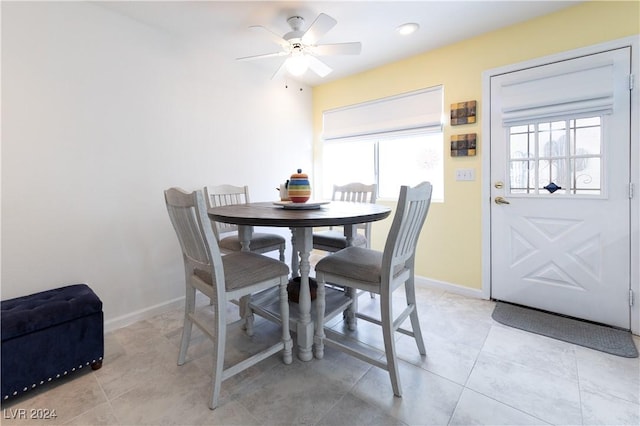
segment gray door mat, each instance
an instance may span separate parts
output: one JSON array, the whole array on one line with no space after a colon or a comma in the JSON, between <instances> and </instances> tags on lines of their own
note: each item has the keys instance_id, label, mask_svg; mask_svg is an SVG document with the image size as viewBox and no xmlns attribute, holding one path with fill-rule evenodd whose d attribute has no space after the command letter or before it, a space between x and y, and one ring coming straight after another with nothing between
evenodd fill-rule
<instances>
[{"instance_id":1,"label":"gray door mat","mask_svg":"<svg viewBox=\"0 0 640 426\"><path fill-rule=\"evenodd\" d=\"M503 302L497 302L492 315L493 319L502 324L527 331L622 357L634 358L639 356L630 332L610 327L529 308Z\"/></svg>"}]
</instances>

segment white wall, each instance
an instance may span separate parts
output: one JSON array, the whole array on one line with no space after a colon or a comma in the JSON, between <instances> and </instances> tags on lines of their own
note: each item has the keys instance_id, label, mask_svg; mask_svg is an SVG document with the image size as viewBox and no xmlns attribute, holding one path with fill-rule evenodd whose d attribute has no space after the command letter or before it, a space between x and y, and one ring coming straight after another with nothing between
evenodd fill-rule
<instances>
[{"instance_id":1,"label":"white wall","mask_svg":"<svg viewBox=\"0 0 640 426\"><path fill-rule=\"evenodd\" d=\"M174 185L190 190L215 183L249 184L254 202L276 199L275 187L299 166L310 170L312 150L311 90L286 89L281 82L271 82L265 72L190 43L158 28L152 27L89 3L2 3L2 244L1 297L6 299L67 284L87 282L103 301L107 327L132 321L184 295L181 255L165 209L162 190Z\"/></svg>"}]
</instances>

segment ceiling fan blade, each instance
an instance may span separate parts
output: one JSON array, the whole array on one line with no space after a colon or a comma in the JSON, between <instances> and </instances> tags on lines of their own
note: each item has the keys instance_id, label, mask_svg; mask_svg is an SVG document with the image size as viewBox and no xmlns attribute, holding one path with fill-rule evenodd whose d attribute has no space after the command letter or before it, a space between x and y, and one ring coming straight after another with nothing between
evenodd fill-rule
<instances>
[{"instance_id":1,"label":"ceiling fan blade","mask_svg":"<svg viewBox=\"0 0 640 426\"><path fill-rule=\"evenodd\" d=\"M333 18L321 12L316 19L302 36L301 39L304 44L311 45L315 44L318 40L337 24L337 21Z\"/></svg>"},{"instance_id":2,"label":"ceiling fan blade","mask_svg":"<svg viewBox=\"0 0 640 426\"><path fill-rule=\"evenodd\" d=\"M236 60L241 61L246 61L260 59L272 57L276 57L285 56L289 53L282 51L280 52L270 53L244 57L238 58L236 58Z\"/></svg>"},{"instance_id":3,"label":"ceiling fan blade","mask_svg":"<svg viewBox=\"0 0 640 426\"><path fill-rule=\"evenodd\" d=\"M274 80L282 76L284 73L286 69L285 65L287 60L285 59L280 65L276 71L272 76L271 79Z\"/></svg>"},{"instance_id":4,"label":"ceiling fan blade","mask_svg":"<svg viewBox=\"0 0 640 426\"><path fill-rule=\"evenodd\" d=\"M325 77L332 72L332 69L320 60L313 56L308 56L309 64L309 68L315 73L321 77Z\"/></svg>"},{"instance_id":5,"label":"ceiling fan blade","mask_svg":"<svg viewBox=\"0 0 640 426\"><path fill-rule=\"evenodd\" d=\"M361 53L362 46L360 42L350 42L346 43L329 44L314 46L309 48L313 54L318 56L339 55L356 55Z\"/></svg>"},{"instance_id":6,"label":"ceiling fan blade","mask_svg":"<svg viewBox=\"0 0 640 426\"><path fill-rule=\"evenodd\" d=\"M270 30L265 27L258 25L255 26L251 26L249 27L251 30L260 31L266 34L271 40L280 45L284 47L288 47L290 43L279 35Z\"/></svg>"}]
</instances>

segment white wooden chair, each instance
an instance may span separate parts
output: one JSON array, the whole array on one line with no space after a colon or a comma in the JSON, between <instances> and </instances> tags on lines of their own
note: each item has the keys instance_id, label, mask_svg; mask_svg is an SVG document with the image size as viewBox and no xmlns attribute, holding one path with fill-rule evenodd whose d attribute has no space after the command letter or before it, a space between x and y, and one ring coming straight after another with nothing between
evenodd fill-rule
<instances>
[{"instance_id":1,"label":"white wooden chair","mask_svg":"<svg viewBox=\"0 0 640 426\"><path fill-rule=\"evenodd\" d=\"M333 185L332 201L341 201L367 203L375 203L377 198L377 184L371 184L369 185L357 182L344 185ZM348 243L343 231L331 228L328 230L319 231L313 233L313 248L333 253L347 247ZM371 228L371 222L368 223L355 225L357 234L352 244L354 246L370 248ZM370 292L371 298L375 298L375 294ZM357 304L354 304L354 309L357 309ZM357 293L358 297L362 292Z\"/></svg>"},{"instance_id":2,"label":"white wooden chair","mask_svg":"<svg viewBox=\"0 0 640 426\"><path fill-rule=\"evenodd\" d=\"M375 203L377 195L377 184L368 185L361 183L350 183L342 186L334 185L333 188L332 201L341 201L367 203ZM335 252L347 247L347 241L342 230L330 229L313 233L313 248L329 252ZM356 231L363 230L364 233L358 232L358 234L352 243L353 246L370 247L371 223L356 225Z\"/></svg>"},{"instance_id":3,"label":"white wooden chair","mask_svg":"<svg viewBox=\"0 0 640 426\"><path fill-rule=\"evenodd\" d=\"M208 186L204 186L205 197L208 208L227 205L250 203L248 186L236 186L226 185ZM270 233L252 233L252 237L250 241L250 251L258 253L265 253L277 250L279 251L279 260L284 262L285 256L286 239L281 235ZM214 233L223 254L241 251L241 243L238 234L238 226L233 224L211 221L214 229Z\"/></svg>"},{"instance_id":4,"label":"white wooden chair","mask_svg":"<svg viewBox=\"0 0 640 426\"><path fill-rule=\"evenodd\" d=\"M284 364L292 363L292 341L289 330L289 310L287 290L289 267L282 262L256 253L246 252L235 252L222 257L207 216L203 193L199 191L188 193L178 188L172 188L165 191L165 199L169 215L182 249L185 272L186 295L184 323L178 361L178 365L184 364L191 336L192 325L195 323L213 342L213 368L211 397L208 405L212 409L217 408L222 381L242 371L279 351L283 351ZM282 340L266 349L236 364L225 369L224 362L227 323L226 319L227 303L231 300L275 286L279 287L282 334ZM212 302L214 312L212 325L195 316L196 290L208 296Z\"/></svg>"},{"instance_id":5,"label":"white wooden chair","mask_svg":"<svg viewBox=\"0 0 640 426\"><path fill-rule=\"evenodd\" d=\"M394 332L398 331L414 338L421 355L426 354L417 311L414 283L414 268L416 244L430 206L432 187L430 183L424 182L413 188L402 185L395 215L383 252L360 247L349 247L324 258L318 262L315 268L318 284L316 304L317 314L314 342L316 358L323 358L325 344L347 353L388 371L390 376L394 394L400 398L402 393L395 347ZM381 318L377 319L360 313L354 313L358 318L381 325L383 333L386 362L354 348L342 344L325 336L324 322L331 318L325 318L325 285L328 282L379 294ZM398 315L393 314L392 293L404 285L406 297L406 308ZM411 321L412 331L399 327L408 316Z\"/></svg>"}]
</instances>

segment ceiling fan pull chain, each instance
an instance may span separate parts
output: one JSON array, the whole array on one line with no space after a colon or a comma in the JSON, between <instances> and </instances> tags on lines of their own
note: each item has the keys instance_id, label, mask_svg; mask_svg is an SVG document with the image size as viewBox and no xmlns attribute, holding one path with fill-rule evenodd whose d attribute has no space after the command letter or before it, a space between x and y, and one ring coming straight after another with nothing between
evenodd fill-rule
<instances>
[{"instance_id":1,"label":"ceiling fan pull chain","mask_svg":"<svg viewBox=\"0 0 640 426\"><path fill-rule=\"evenodd\" d=\"M284 84L285 89L288 89L289 87L288 79L285 78L285 86ZM303 89L301 86L299 89L300 93L301 91L302 93Z\"/></svg>"}]
</instances>

